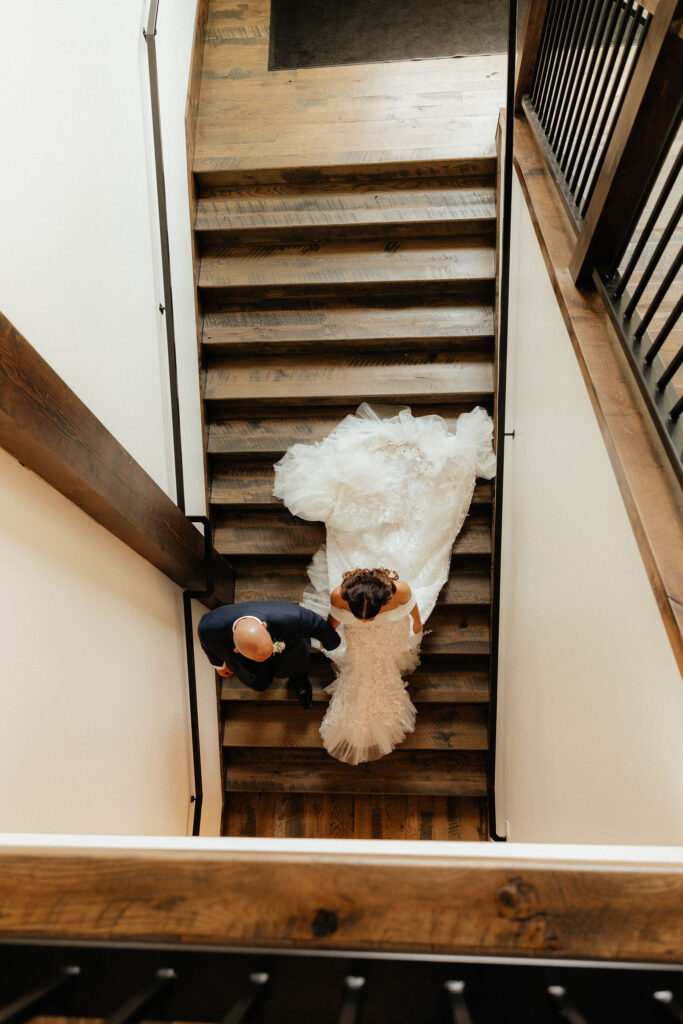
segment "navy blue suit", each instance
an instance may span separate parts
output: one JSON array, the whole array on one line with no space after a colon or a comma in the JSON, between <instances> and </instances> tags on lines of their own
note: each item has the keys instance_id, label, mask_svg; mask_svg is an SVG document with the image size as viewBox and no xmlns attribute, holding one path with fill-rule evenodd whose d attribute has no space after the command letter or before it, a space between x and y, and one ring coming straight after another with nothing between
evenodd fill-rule
<instances>
[{"instance_id":1,"label":"navy blue suit","mask_svg":"<svg viewBox=\"0 0 683 1024\"><path fill-rule=\"evenodd\" d=\"M296 604L274 601L254 601L222 606L205 614L199 622L198 631L201 646L212 664L218 668L225 664L232 669L243 683L256 690L264 690L271 684L273 677L290 677L294 680L305 678L310 651L310 638L316 638L328 650L334 650L341 642L340 636L328 622L312 611ZM233 626L236 620L249 614L267 623L267 629L274 642L280 640L286 645L282 653L273 655L264 662L256 662L234 651Z\"/></svg>"}]
</instances>

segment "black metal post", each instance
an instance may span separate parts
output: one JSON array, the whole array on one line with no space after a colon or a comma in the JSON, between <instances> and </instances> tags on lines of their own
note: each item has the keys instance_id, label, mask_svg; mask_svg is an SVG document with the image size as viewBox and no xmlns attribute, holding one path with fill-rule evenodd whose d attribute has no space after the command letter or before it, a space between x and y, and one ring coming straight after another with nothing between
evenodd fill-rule
<instances>
[{"instance_id":1,"label":"black metal post","mask_svg":"<svg viewBox=\"0 0 683 1024\"><path fill-rule=\"evenodd\" d=\"M220 1024L243 1024L247 1019L250 1012L265 991L270 977L267 972L254 972L249 975L246 988L228 1012L222 1019Z\"/></svg>"},{"instance_id":2,"label":"black metal post","mask_svg":"<svg viewBox=\"0 0 683 1024\"><path fill-rule=\"evenodd\" d=\"M337 1020L337 1024L357 1024L360 1018L361 1001L366 982L366 980L363 976L349 975L344 980L342 1004Z\"/></svg>"},{"instance_id":3,"label":"black metal post","mask_svg":"<svg viewBox=\"0 0 683 1024\"><path fill-rule=\"evenodd\" d=\"M464 996L465 984L462 980L450 980L445 982L444 987L448 995L449 1004L452 1024L472 1024L472 1019Z\"/></svg>"},{"instance_id":4,"label":"black metal post","mask_svg":"<svg viewBox=\"0 0 683 1024\"><path fill-rule=\"evenodd\" d=\"M178 978L175 972L172 968L161 968L156 971L151 981L141 989L126 1000L111 1014L105 1020L104 1024L133 1024L141 1018L143 1012L165 987Z\"/></svg>"},{"instance_id":5,"label":"black metal post","mask_svg":"<svg viewBox=\"0 0 683 1024\"><path fill-rule=\"evenodd\" d=\"M21 1022L30 1020L36 1013L38 1008L46 998L63 989L65 985L79 976L81 972L80 967L73 965L67 965L59 969L57 973L11 1002L0 1008L0 1024L21 1024Z\"/></svg>"}]
</instances>

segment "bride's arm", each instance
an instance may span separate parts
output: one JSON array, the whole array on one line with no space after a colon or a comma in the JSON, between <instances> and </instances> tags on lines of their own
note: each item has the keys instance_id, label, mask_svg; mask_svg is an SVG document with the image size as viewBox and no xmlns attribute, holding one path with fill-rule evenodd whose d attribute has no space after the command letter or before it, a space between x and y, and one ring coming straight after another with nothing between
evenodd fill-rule
<instances>
[{"instance_id":1,"label":"bride's arm","mask_svg":"<svg viewBox=\"0 0 683 1024\"><path fill-rule=\"evenodd\" d=\"M330 594L330 601L331 607L342 607L342 601L340 587L336 587ZM327 619L328 623L335 629L339 626L339 620L335 619L330 609Z\"/></svg>"},{"instance_id":2,"label":"bride's arm","mask_svg":"<svg viewBox=\"0 0 683 1024\"><path fill-rule=\"evenodd\" d=\"M399 603L403 605L407 604L412 598L412 591L409 585L404 581L399 580L396 584L397 591L399 598ZM423 629L418 607L416 603L410 613L413 621L413 630L415 634L420 633Z\"/></svg>"}]
</instances>

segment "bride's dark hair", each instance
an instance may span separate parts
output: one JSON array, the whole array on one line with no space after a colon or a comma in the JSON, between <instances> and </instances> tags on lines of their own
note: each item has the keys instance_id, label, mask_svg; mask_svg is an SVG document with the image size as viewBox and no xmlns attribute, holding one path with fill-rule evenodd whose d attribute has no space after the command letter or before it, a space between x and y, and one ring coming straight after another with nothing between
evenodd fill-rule
<instances>
[{"instance_id":1,"label":"bride's dark hair","mask_svg":"<svg viewBox=\"0 0 683 1024\"><path fill-rule=\"evenodd\" d=\"M399 579L398 573L383 567L373 569L359 569L348 571L343 574L340 590L342 598L346 600L353 615L360 619L373 619L390 599L396 591L396 583Z\"/></svg>"}]
</instances>

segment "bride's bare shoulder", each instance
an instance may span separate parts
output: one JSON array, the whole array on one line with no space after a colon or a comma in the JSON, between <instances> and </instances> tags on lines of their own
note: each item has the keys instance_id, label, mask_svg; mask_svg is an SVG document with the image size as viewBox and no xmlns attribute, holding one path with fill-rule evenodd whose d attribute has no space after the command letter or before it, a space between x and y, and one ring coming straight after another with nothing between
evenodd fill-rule
<instances>
[{"instance_id":1,"label":"bride's bare shoulder","mask_svg":"<svg viewBox=\"0 0 683 1024\"><path fill-rule=\"evenodd\" d=\"M344 608L348 609L348 605L341 595L341 587L339 585L330 592L330 602L332 606L339 608Z\"/></svg>"},{"instance_id":2,"label":"bride's bare shoulder","mask_svg":"<svg viewBox=\"0 0 683 1024\"><path fill-rule=\"evenodd\" d=\"M398 604L402 605L408 602L412 597L412 592L408 583L402 580L398 580L396 583L396 596Z\"/></svg>"}]
</instances>

